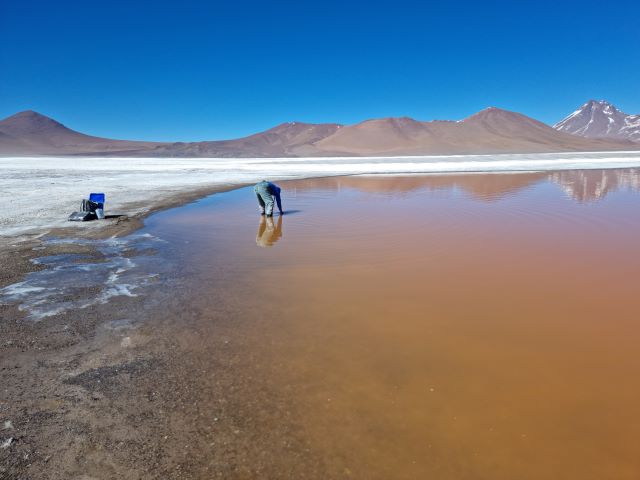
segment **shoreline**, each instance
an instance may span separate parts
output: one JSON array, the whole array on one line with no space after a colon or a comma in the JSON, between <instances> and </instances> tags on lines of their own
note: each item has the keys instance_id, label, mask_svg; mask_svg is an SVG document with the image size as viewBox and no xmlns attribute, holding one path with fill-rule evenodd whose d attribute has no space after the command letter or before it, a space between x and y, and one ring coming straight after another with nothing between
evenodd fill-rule
<instances>
[{"instance_id":1,"label":"shoreline","mask_svg":"<svg viewBox=\"0 0 640 480\"><path fill-rule=\"evenodd\" d=\"M110 457L93 450L107 445L116 450L121 443L102 428L112 420L103 420L119 414L119 408L150 415L147 405L140 405L141 393L132 394L128 383L117 395L122 400L113 400L94 384L107 383L121 368L130 369L137 375L150 378L150 382L138 381L147 390L154 388L167 365L178 362L171 355L174 344L160 337L144 323L120 326L119 321L110 317L124 314L130 302L135 306L142 297L123 297L114 299L106 310L99 304L32 322L16 304L0 304L0 369L4 392L0 400L0 442L7 446L0 449L0 478L52 478L76 464L76 459L91 456L96 462L110 468ZM108 220L98 228L54 228L30 238L11 243L11 237L0 244L0 288L23 281L30 272L45 270L50 267L32 262L33 258L63 254L81 254L99 263L104 257L96 247L80 243L44 244L45 237L54 235L63 238L98 240L128 236L143 227L145 219L155 213L188 204L214 194L228 192L245 184L210 186L188 190L169 196L134 214ZM156 424L144 422L137 425L136 432L144 432L144 448L152 452L163 451L166 437L172 433L172 428L159 417ZM133 473L120 470L121 478L148 478L135 453L127 457ZM169 469L173 462L174 452L170 449L164 453ZM163 349L147 343L153 338L168 345ZM188 403L188 398L178 393L179 402ZM81 466L76 472L84 478Z\"/></svg>"},{"instance_id":2,"label":"shoreline","mask_svg":"<svg viewBox=\"0 0 640 480\"><path fill-rule=\"evenodd\" d=\"M0 478L58 478L58 474L73 472L72 478L101 478L106 470L126 479L150 478L149 469L159 470L166 479L181 469L183 458L167 439L181 436L183 431L166 420L174 414L178 422L183 420L183 409L192 402L191 391L197 386L186 379L188 372L173 376L183 365L170 329L165 335L158 332L167 330L166 319L159 319L153 324L147 324L142 310L132 325L122 319L144 301L145 295L111 299L108 306L98 304L33 321L15 304L0 304L0 369L4 393L0 401L0 454ZM0 273L0 288L20 281L30 272L45 270L47 266L30 262L35 257L63 254L81 254L100 263L102 254L92 246L84 244L44 244L45 235L54 234L59 237L96 240L127 236L142 227L146 218L155 213L188 204L209 196L245 187L246 184L212 186L185 191L168 197L146 209L122 220L116 219L99 229L52 229L38 236L0 249L0 260L5 268ZM218 423L228 431L218 434L216 441L227 445L237 441L235 419L229 415ZM126 440L111 432L111 424L125 425L131 422L131 415L139 416L141 420L135 422L135 434ZM235 405L230 411L245 409L245 399L221 388L216 394ZM217 374L227 385L236 385L236 369L227 368ZM236 359L243 353L221 341L221 363L228 354ZM124 442L135 441L142 451L119 452ZM121 383L119 373L136 378L133 382ZM221 329L229 328L226 317L219 317ZM112 462L115 454L121 459L117 466Z\"/></svg>"},{"instance_id":3,"label":"shoreline","mask_svg":"<svg viewBox=\"0 0 640 480\"><path fill-rule=\"evenodd\" d=\"M369 155L347 156L343 155L315 156L308 157L300 156L279 157L275 156L253 157L249 156L237 157L176 157L166 156L146 157L138 156L114 155L105 157L104 153L89 154L91 153L62 154L48 153L38 154L0 153L0 158L68 158L70 159L79 157L98 158L110 158L131 159L149 158L154 159L173 159L177 158L188 159L198 159L202 160L213 159L261 159L265 160L282 159L340 159L347 160L351 159L374 158L384 159L395 158L418 158L441 157L452 157L483 156L488 157L500 155L519 155L523 156L532 155L592 154L611 153L640 153L640 146L634 149L606 150L581 150L512 152L476 153L437 153L406 155Z\"/></svg>"},{"instance_id":4,"label":"shoreline","mask_svg":"<svg viewBox=\"0 0 640 480\"><path fill-rule=\"evenodd\" d=\"M43 250L42 240L47 237L73 238L95 240L124 237L143 227L145 219L158 212L182 206L215 194L227 192L254 184L256 179L249 181L234 183L220 181L203 186L186 187L168 194L158 197L151 202L137 201L126 203L114 211L123 213L113 214L114 218L70 225L49 227L42 227L40 231L4 236L0 235L0 261L5 267L0 274L0 288L18 282L27 274L42 268L30 261L36 257L61 253L63 246L50 246ZM294 173L288 176L270 176L276 182L292 180L317 179L332 177L384 176L459 175L463 174L486 175L496 175L574 171L579 170L609 170L634 167L620 167L616 165L605 167L595 165L589 168L578 166L574 168L507 170L414 171L382 172L364 171L356 173L320 172L313 174ZM71 245L64 245L64 253L89 253L86 246L78 246L76 251ZM457 157L468 157L466 154ZM640 167L640 157L637 165ZM517 154L523 156L528 154ZM494 155L483 155L489 157Z\"/></svg>"},{"instance_id":5,"label":"shoreline","mask_svg":"<svg viewBox=\"0 0 640 480\"><path fill-rule=\"evenodd\" d=\"M35 264L31 260L38 257L63 253L79 253L95 255L95 251L88 250L85 245L67 245L44 246L43 239L53 236L61 238L71 238L97 240L122 237L130 234L142 228L146 218L158 212L185 205L214 194L227 192L239 188L244 188L246 184L239 185L219 185L191 190L166 197L154 204L148 209L129 215L124 214L116 218L91 221L99 224L94 226L87 224L89 228L59 227L47 229L37 234L0 237L0 263L4 266L0 275L0 288L19 282L29 273L45 268Z\"/></svg>"},{"instance_id":6,"label":"shoreline","mask_svg":"<svg viewBox=\"0 0 640 480\"><path fill-rule=\"evenodd\" d=\"M565 153L555 154L451 155L422 157L252 158L233 159L147 158L128 159L120 158L14 157L0 158L0 247L37 238L48 231L71 226L65 221L71 212L78 209L79 201L91 192L103 192L107 194L106 214L122 213L135 220L155 211L173 206L220 191L253 183L266 176L275 181L350 175L395 175L475 173L504 173L509 172L625 168L640 167L640 152ZM73 228L85 237L96 226L95 221ZM116 230L128 228L120 224Z\"/></svg>"}]
</instances>

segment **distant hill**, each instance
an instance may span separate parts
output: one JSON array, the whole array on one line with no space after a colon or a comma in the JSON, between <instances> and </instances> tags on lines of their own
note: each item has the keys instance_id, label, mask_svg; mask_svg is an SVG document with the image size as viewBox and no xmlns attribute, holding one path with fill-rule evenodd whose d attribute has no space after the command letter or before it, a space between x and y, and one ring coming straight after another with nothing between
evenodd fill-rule
<instances>
[{"instance_id":1,"label":"distant hill","mask_svg":"<svg viewBox=\"0 0 640 480\"><path fill-rule=\"evenodd\" d=\"M0 155L96 155L133 157L282 157L327 156L375 156L449 154L528 153L546 152L615 150L640 148L640 144L624 139L605 139L587 138L557 130L524 115L491 107L460 121L436 121L424 122L405 117L368 120L354 125L345 126L337 124L311 124L299 122L284 123L266 131L238 139L200 142L145 142L107 139L86 135L70 129L52 119L33 111L21 112L0 121Z\"/></svg>"},{"instance_id":2,"label":"distant hill","mask_svg":"<svg viewBox=\"0 0 640 480\"><path fill-rule=\"evenodd\" d=\"M556 130L582 136L588 138L594 138L624 140L640 142L640 115L630 115L621 111L605 100L598 101L590 100L564 119L553 126Z\"/></svg>"},{"instance_id":3,"label":"distant hill","mask_svg":"<svg viewBox=\"0 0 640 480\"><path fill-rule=\"evenodd\" d=\"M67 128L62 124L44 115L29 110L18 113L0 121L0 154L15 154L20 155L43 154L74 154L139 150L145 150L157 147L161 143L114 140L86 135Z\"/></svg>"},{"instance_id":4,"label":"distant hill","mask_svg":"<svg viewBox=\"0 0 640 480\"><path fill-rule=\"evenodd\" d=\"M342 126L338 124L311 124L299 122L287 122L279 125L269 130L238 139L231 140L184 143L180 142L168 144L155 149L154 154L164 156L187 157L272 157L313 156L319 152L313 145L318 141L335 133Z\"/></svg>"}]
</instances>

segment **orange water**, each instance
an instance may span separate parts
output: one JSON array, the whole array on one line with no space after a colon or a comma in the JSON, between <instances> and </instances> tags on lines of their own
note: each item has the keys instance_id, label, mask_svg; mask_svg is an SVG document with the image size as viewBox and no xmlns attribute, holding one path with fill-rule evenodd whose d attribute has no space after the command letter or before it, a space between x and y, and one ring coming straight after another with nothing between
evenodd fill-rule
<instances>
[{"instance_id":1,"label":"orange water","mask_svg":"<svg viewBox=\"0 0 640 480\"><path fill-rule=\"evenodd\" d=\"M283 182L285 217L260 218L250 189L239 190L152 217L146 229L180 247L195 303L188 323L200 333L184 330L185 344L204 349L220 331L207 312L222 311L239 321L223 333L244 345L259 376L255 384L279 392L292 407L292 418L312 455L323 459L327 478L424 479L640 479L640 314L640 254L640 170L543 173L396 177L355 177ZM317 477L299 470L292 477ZM286 454L272 462L286 466ZM214 374L216 365L201 366Z\"/></svg>"}]
</instances>

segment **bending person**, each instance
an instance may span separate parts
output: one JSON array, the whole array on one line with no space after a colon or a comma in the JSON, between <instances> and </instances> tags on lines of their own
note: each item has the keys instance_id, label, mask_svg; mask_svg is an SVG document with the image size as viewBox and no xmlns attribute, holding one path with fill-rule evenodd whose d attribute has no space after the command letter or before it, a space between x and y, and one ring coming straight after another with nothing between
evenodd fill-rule
<instances>
[{"instance_id":1,"label":"bending person","mask_svg":"<svg viewBox=\"0 0 640 480\"><path fill-rule=\"evenodd\" d=\"M262 215L272 216L273 212L274 200L277 205L280 215L284 214L283 213L281 201L281 188L274 184L265 180L263 180L254 186L254 191L258 201L261 214Z\"/></svg>"}]
</instances>

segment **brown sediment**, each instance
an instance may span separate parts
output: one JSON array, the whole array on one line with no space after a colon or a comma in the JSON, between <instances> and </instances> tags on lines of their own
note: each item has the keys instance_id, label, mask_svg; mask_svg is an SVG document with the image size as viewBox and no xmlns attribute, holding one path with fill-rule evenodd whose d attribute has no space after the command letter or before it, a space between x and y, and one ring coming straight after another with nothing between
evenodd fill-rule
<instances>
[{"instance_id":1,"label":"brown sediment","mask_svg":"<svg viewBox=\"0 0 640 480\"><path fill-rule=\"evenodd\" d=\"M618 203L578 205L572 192L596 192L602 199L615 178L640 178L638 171L550 176L566 190L528 190L546 179L538 174L329 179L291 182L282 186L291 193L284 209L302 210L279 220L271 234L254 213L253 197L225 203L224 209L203 205L163 213L150 232L181 245L180 281L169 291L152 290L145 298L115 298L108 304L33 323L23 321L15 306L2 307L2 379L0 421L11 420L14 427L0 436L16 438L14 444L0 452L0 478L256 478L493 478L636 478L640 470L634 446L640 432L632 420L640 393L633 379L639 368L636 351L638 336L634 312L640 261L632 254L640 237L637 193ZM584 187L593 179L603 179L598 189Z\"/></svg>"}]
</instances>

